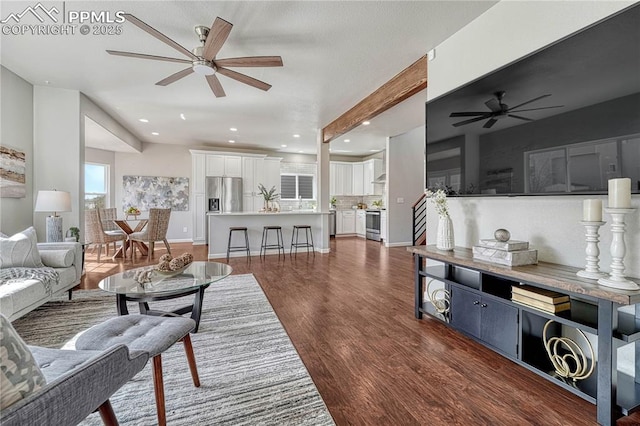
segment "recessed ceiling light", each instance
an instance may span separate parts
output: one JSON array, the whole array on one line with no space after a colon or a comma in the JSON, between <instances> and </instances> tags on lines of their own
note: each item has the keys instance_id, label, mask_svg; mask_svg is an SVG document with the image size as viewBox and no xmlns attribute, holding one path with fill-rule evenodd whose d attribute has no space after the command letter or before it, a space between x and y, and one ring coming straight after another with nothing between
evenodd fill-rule
<instances>
[{"instance_id":1,"label":"recessed ceiling light","mask_svg":"<svg viewBox=\"0 0 640 426\"><path fill-rule=\"evenodd\" d=\"M183 112L182 114L181 112L180 117L182 120L186 120L186 118Z\"/></svg>"},{"instance_id":2,"label":"recessed ceiling light","mask_svg":"<svg viewBox=\"0 0 640 426\"><path fill-rule=\"evenodd\" d=\"M301 136L298 134L294 134L293 136L294 138L298 138Z\"/></svg>"},{"instance_id":3,"label":"recessed ceiling light","mask_svg":"<svg viewBox=\"0 0 640 426\"><path fill-rule=\"evenodd\" d=\"M282 144L281 146L282 148L286 148L288 146L286 144Z\"/></svg>"},{"instance_id":4,"label":"recessed ceiling light","mask_svg":"<svg viewBox=\"0 0 640 426\"><path fill-rule=\"evenodd\" d=\"M47 80L46 79L45 84L49 85L51 83L49 82L51 81Z\"/></svg>"},{"instance_id":5,"label":"recessed ceiling light","mask_svg":"<svg viewBox=\"0 0 640 426\"><path fill-rule=\"evenodd\" d=\"M237 141L233 140L229 140L228 142L233 144L234 143Z\"/></svg>"},{"instance_id":6,"label":"recessed ceiling light","mask_svg":"<svg viewBox=\"0 0 640 426\"><path fill-rule=\"evenodd\" d=\"M371 149L368 151L373 152L378 152L378 150L376 149Z\"/></svg>"},{"instance_id":7,"label":"recessed ceiling light","mask_svg":"<svg viewBox=\"0 0 640 426\"><path fill-rule=\"evenodd\" d=\"M158 136L160 134L157 132L152 132L151 134L155 136Z\"/></svg>"},{"instance_id":8,"label":"recessed ceiling light","mask_svg":"<svg viewBox=\"0 0 640 426\"><path fill-rule=\"evenodd\" d=\"M139 121L144 123L148 123L149 121L149 120L144 118L140 118Z\"/></svg>"},{"instance_id":9,"label":"recessed ceiling light","mask_svg":"<svg viewBox=\"0 0 640 426\"><path fill-rule=\"evenodd\" d=\"M298 153L303 153L304 151L303 150L299 150Z\"/></svg>"},{"instance_id":10,"label":"recessed ceiling light","mask_svg":"<svg viewBox=\"0 0 640 426\"><path fill-rule=\"evenodd\" d=\"M237 131L237 128L232 127L231 126L230 131L235 132Z\"/></svg>"},{"instance_id":11,"label":"recessed ceiling light","mask_svg":"<svg viewBox=\"0 0 640 426\"><path fill-rule=\"evenodd\" d=\"M346 143L349 143L350 141L350 139L344 139L345 144Z\"/></svg>"},{"instance_id":12,"label":"recessed ceiling light","mask_svg":"<svg viewBox=\"0 0 640 426\"><path fill-rule=\"evenodd\" d=\"M353 151L349 150L334 150L331 152L342 153L350 153Z\"/></svg>"},{"instance_id":13,"label":"recessed ceiling light","mask_svg":"<svg viewBox=\"0 0 640 426\"><path fill-rule=\"evenodd\" d=\"M365 126L370 124L370 122L368 121L363 121L362 124L365 125Z\"/></svg>"}]
</instances>

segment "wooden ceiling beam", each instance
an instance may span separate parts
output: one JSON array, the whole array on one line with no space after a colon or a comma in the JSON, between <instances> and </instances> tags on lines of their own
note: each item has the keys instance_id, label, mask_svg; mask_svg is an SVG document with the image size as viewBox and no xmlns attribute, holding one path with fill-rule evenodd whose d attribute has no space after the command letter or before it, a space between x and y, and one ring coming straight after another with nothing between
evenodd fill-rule
<instances>
[{"instance_id":1,"label":"wooden ceiling beam","mask_svg":"<svg viewBox=\"0 0 640 426\"><path fill-rule=\"evenodd\" d=\"M364 121L369 120L419 92L427 87L427 59L426 55L405 69L342 115L323 128L323 142L327 143L357 127Z\"/></svg>"}]
</instances>

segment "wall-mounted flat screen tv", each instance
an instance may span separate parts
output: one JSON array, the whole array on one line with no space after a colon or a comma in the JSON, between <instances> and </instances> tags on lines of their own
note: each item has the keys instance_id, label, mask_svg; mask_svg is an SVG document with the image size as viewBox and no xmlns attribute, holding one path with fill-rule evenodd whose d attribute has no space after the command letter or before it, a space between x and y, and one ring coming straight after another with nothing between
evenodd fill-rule
<instances>
[{"instance_id":1,"label":"wall-mounted flat screen tv","mask_svg":"<svg viewBox=\"0 0 640 426\"><path fill-rule=\"evenodd\" d=\"M633 193L640 193L640 4L625 10L566 38L427 103L426 108L426 180L428 189L445 188L451 195L527 195L606 194L609 178L631 177Z\"/></svg>"}]
</instances>

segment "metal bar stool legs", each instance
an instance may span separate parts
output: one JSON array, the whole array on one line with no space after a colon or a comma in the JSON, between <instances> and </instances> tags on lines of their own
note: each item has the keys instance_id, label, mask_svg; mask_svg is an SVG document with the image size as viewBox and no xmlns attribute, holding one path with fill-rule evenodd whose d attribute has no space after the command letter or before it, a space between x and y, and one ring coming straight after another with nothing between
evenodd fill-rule
<instances>
[{"instance_id":1,"label":"metal bar stool legs","mask_svg":"<svg viewBox=\"0 0 640 426\"><path fill-rule=\"evenodd\" d=\"M249 262L251 259L249 243L248 235L248 231L246 227L229 227L229 233L227 251L227 262L229 262L229 257L231 252L241 251L245 251L247 255ZM232 235L233 231L244 232L245 246L231 246L232 239Z\"/></svg>"},{"instance_id":2,"label":"metal bar stool legs","mask_svg":"<svg viewBox=\"0 0 640 426\"><path fill-rule=\"evenodd\" d=\"M294 248L297 256L297 248L307 248L307 253L309 253L309 248L311 248L315 257L315 251L313 239L312 230L310 225L294 225L292 235L290 251L290 256L292 255ZM299 230L304 228L305 232L305 242L299 242ZM293 240L295 236L295 241Z\"/></svg>"},{"instance_id":3,"label":"metal bar stool legs","mask_svg":"<svg viewBox=\"0 0 640 426\"><path fill-rule=\"evenodd\" d=\"M278 249L278 255L279 257L282 250L282 256L287 256L284 247L284 239L283 239L281 226L264 226L263 229L261 248L260 252L260 256L266 256L267 249ZM269 231L271 230L276 231L277 244L269 244L268 241Z\"/></svg>"}]
</instances>

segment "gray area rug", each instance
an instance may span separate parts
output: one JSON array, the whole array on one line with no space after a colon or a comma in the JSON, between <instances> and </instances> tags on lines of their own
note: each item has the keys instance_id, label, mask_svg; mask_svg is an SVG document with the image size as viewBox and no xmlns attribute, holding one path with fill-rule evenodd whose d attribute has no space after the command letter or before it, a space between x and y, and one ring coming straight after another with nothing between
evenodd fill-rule
<instances>
[{"instance_id":1,"label":"gray area rug","mask_svg":"<svg viewBox=\"0 0 640 426\"><path fill-rule=\"evenodd\" d=\"M210 286L205 293L203 311L199 331L192 338L201 384L200 389L193 386L182 344L175 345L162 355L168 425L334 425L332 418L289 338L252 274L231 276ZM72 301L61 299L50 302L14 322L14 326L28 344L60 348L78 333L92 325L117 314L114 295L98 290L75 291ZM145 369L110 399L121 425L157 425L151 364L149 360ZM193 300L193 295L180 299L151 303L152 308L176 308ZM82 425L103 425L99 415L94 412ZM130 312L138 312L136 304L129 305Z\"/></svg>"}]
</instances>

